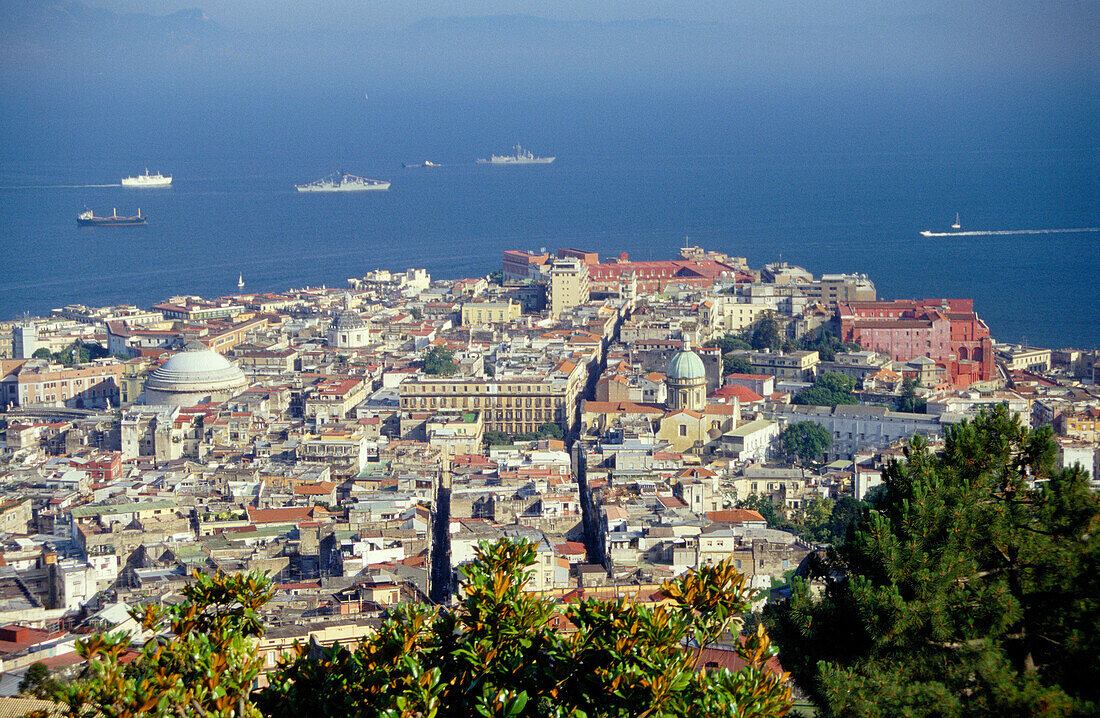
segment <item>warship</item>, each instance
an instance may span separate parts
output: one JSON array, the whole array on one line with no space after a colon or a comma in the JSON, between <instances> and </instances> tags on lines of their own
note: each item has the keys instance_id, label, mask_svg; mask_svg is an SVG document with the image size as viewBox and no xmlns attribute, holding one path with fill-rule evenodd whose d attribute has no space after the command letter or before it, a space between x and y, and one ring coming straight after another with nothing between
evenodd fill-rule
<instances>
[{"instance_id":1,"label":"warship","mask_svg":"<svg viewBox=\"0 0 1100 718\"><path fill-rule=\"evenodd\" d=\"M514 147L515 155L491 155L489 159L480 158L476 160L478 164L508 165L513 164L548 164L553 162L556 158L555 156L545 157L536 157L528 150L524 150L519 144Z\"/></svg>"},{"instance_id":2,"label":"warship","mask_svg":"<svg viewBox=\"0 0 1100 718\"><path fill-rule=\"evenodd\" d=\"M341 172L336 172L313 182L301 185L295 185L298 192L341 192L371 190L387 190L390 186L390 182L386 181L369 179Z\"/></svg>"}]
</instances>

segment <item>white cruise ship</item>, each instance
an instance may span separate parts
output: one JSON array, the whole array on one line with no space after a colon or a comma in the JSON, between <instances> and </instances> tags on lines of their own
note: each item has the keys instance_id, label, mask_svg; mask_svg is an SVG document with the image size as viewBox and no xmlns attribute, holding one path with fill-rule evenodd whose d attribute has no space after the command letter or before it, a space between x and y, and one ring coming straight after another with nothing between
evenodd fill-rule
<instances>
[{"instance_id":1,"label":"white cruise ship","mask_svg":"<svg viewBox=\"0 0 1100 718\"><path fill-rule=\"evenodd\" d=\"M129 187L149 188L164 187L170 186L172 181L172 176L164 176L160 173L150 174L146 168L146 173L132 177L124 177L121 181L122 186Z\"/></svg>"},{"instance_id":2,"label":"white cruise ship","mask_svg":"<svg viewBox=\"0 0 1100 718\"><path fill-rule=\"evenodd\" d=\"M337 172L313 182L301 185L295 185L298 192L339 192L373 190L386 190L391 186L389 181L369 179L341 172Z\"/></svg>"}]
</instances>

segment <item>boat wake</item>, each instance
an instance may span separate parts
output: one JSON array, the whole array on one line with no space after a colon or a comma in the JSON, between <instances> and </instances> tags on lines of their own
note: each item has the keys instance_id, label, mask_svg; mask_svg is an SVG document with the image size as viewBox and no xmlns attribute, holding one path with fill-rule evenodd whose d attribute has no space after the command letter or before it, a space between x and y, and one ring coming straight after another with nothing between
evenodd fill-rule
<instances>
[{"instance_id":1,"label":"boat wake","mask_svg":"<svg viewBox=\"0 0 1100 718\"><path fill-rule=\"evenodd\" d=\"M0 190L15 190L38 189L57 189L80 188L97 188L118 187L123 186L119 183L111 184L88 184L66 185L32 185L10 186L0 186Z\"/></svg>"},{"instance_id":2,"label":"boat wake","mask_svg":"<svg viewBox=\"0 0 1100 718\"><path fill-rule=\"evenodd\" d=\"M975 236L1000 236L1073 233L1091 233L1100 232L1100 227L1086 227L1080 228L1038 229L1004 230L974 230L943 232L921 231L920 235L926 237L952 237Z\"/></svg>"}]
</instances>

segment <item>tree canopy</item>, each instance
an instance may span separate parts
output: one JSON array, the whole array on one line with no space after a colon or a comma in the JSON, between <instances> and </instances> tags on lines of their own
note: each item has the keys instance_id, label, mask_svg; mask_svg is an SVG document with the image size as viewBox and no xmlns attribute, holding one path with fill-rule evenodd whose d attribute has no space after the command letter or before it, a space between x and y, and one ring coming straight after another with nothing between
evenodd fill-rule
<instances>
[{"instance_id":1,"label":"tree canopy","mask_svg":"<svg viewBox=\"0 0 1100 718\"><path fill-rule=\"evenodd\" d=\"M536 441L542 439L564 439L565 432L557 423L547 422L540 425L537 431L523 434L514 434L493 430L484 432L483 439L487 446L502 445L511 445L517 442L530 441Z\"/></svg>"},{"instance_id":2,"label":"tree canopy","mask_svg":"<svg viewBox=\"0 0 1100 718\"><path fill-rule=\"evenodd\" d=\"M710 344L720 349L723 355L736 350L746 350L751 348L750 344L743 336L736 334L728 333L717 339L710 341Z\"/></svg>"},{"instance_id":3,"label":"tree canopy","mask_svg":"<svg viewBox=\"0 0 1100 718\"><path fill-rule=\"evenodd\" d=\"M727 354L723 356L723 374L726 375L735 373L746 374L753 374L754 370L750 362L743 357L732 354Z\"/></svg>"},{"instance_id":4,"label":"tree canopy","mask_svg":"<svg viewBox=\"0 0 1100 718\"><path fill-rule=\"evenodd\" d=\"M55 693L62 688L62 684L51 677L50 670L44 662L38 661L29 666L25 672L18 686L18 693L41 699L51 699Z\"/></svg>"},{"instance_id":5,"label":"tree canopy","mask_svg":"<svg viewBox=\"0 0 1100 718\"><path fill-rule=\"evenodd\" d=\"M813 351L818 351L821 361L834 361L837 353L845 351L858 351L862 349L858 344L846 344L828 330L823 330L815 336L802 336L795 346L799 349Z\"/></svg>"},{"instance_id":6,"label":"tree canopy","mask_svg":"<svg viewBox=\"0 0 1100 718\"><path fill-rule=\"evenodd\" d=\"M1100 664L1100 498L1088 488L1087 474L1079 469L1053 471L1054 446L1048 429L1029 431L1002 407L947 430L944 452L934 455L922 437L912 439L902 462L894 462L883 472L886 490L874 509L865 509L849 539L829 551L816 573L826 584L824 595L816 599L805 582L795 579L790 603L769 616L787 666L827 716L1096 715Z\"/></svg>"},{"instance_id":7,"label":"tree canopy","mask_svg":"<svg viewBox=\"0 0 1100 718\"><path fill-rule=\"evenodd\" d=\"M503 541L479 547L476 561L464 567L464 596L455 610L435 611L422 606L396 609L377 634L365 640L353 651L337 646L312 659L306 647L281 664L259 701L266 715L281 718L303 715L324 717L369 716L707 716L715 715L781 716L790 709L790 694L780 677L764 668L771 648L762 627L737 649L748 666L740 671L695 671L699 647L713 644L730 630L736 633L750 600L744 577L731 568L731 562L700 569L663 585L670 604L652 608L628 602L585 601L566 605L560 614L577 632L568 635L551 627L556 603L523 590L535 558L534 545Z\"/></svg>"},{"instance_id":8,"label":"tree canopy","mask_svg":"<svg viewBox=\"0 0 1100 718\"><path fill-rule=\"evenodd\" d=\"M78 363L87 363L95 359L103 358L109 355L107 349L97 344L85 344L81 342L74 342L58 352L52 352L46 347L39 348L32 354L32 358L46 359L54 363L66 366L72 366Z\"/></svg>"},{"instance_id":9,"label":"tree canopy","mask_svg":"<svg viewBox=\"0 0 1100 718\"><path fill-rule=\"evenodd\" d=\"M818 461L824 457L824 453L832 443L832 436L822 425L811 421L791 423L781 434L780 439L782 450L789 461L797 460L806 464Z\"/></svg>"},{"instance_id":10,"label":"tree canopy","mask_svg":"<svg viewBox=\"0 0 1100 718\"><path fill-rule=\"evenodd\" d=\"M272 597L271 582L258 572L236 575L196 573L196 581L183 589L184 602L166 608L153 603L131 611L143 628L156 634L145 643L136 659L126 660L130 642L129 633L97 634L76 643L78 653L90 661L86 677L60 689L59 694L71 716L101 715L110 718L128 718L132 716L260 716L249 695L262 667L262 659L257 656L254 641L265 632L258 610Z\"/></svg>"},{"instance_id":11,"label":"tree canopy","mask_svg":"<svg viewBox=\"0 0 1100 718\"><path fill-rule=\"evenodd\" d=\"M424 362L424 374L449 376L454 374L458 371L458 366L454 359L454 352L451 350L441 345L435 345L427 352Z\"/></svg>"},{"instance_id":12,"label":"tree canopy","mask_svg":"<svg viewBox=\"0 0 1100 718\"><path fill-rule=\"evenodd\" d=\"M631 602L587 600L564 605L524 590L537 554L533 543L504 541L479 546L475 561L463 568L463 599L451 609L405 604L393 608L379 629L356 647L301 645L280 661L266 688L253 690L263 664L254 641L264 633L258 610L272 597L271 581L256 573L235 576L196 574L196 582L184 588L184 602L166 608L153 604L131 612L152 635L133 660L129 660L129 634L98 634L77 641L78 652L90 662L83 678L58 690L71 716L101 715L110 718L198 716L274 718L374 716L392 718L611 716L782 716L790 710L792 695L785 676L766 664L775 653L762 623L751 635L737 637L753 594L730 560L690 572L661 586L665 602L651 606ZM745 665L739 670L696 670L703 648L732 640L729 648Z\"/></svg>"},{"instance_id":13,"label":"tree canopy","mask_svg":"<svg viewBox=\"0 0 1100 718\"><path fill-rule=\"evenodd\" d=\"M915 388L917 384L912 378L903 378L901 396L898 405L898 410L902 412L924 413L926 405L926 401L922 398L916 396Z\"/></svg>"},{"instance_id":14,"label":"tree canopy","mask_svg":"<svg viewBox=\"0 0 1100 718\"><path fill-rule=\"evenodd\" d=\"M817 377L812 386L799 392L791 401L795 404L829 406L835 407L839 404L850 405L858 404L859 401L852 392L856 381L851 377L835 372L825 372Z\"/></svg>"},{"instance_id":15,"label":"tree canopy","mask_svg":"<svg viewBox=\"0 0 1100 718\"><path fill-rule=\"evenodd\" d=\"M760 351L766 351L779 349L783 342L783 338L779 322L772 313L768 312L754 324L751 334L750 343L753 349Z\"/></svg>"}]
</instances>

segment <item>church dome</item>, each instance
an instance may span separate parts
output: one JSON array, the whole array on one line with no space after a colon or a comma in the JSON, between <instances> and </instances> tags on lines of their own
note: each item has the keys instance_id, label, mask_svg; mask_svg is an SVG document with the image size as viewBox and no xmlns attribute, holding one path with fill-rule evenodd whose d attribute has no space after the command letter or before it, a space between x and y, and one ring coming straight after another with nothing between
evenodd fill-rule
<instances>
[{"instance_id":1,"label":"church dome","mask_svg":"<svg viewBox=\"0 0 1100 718\"><path fill-rule=\"evenodd\" d=\"M335 331L347 331L361 329L367 326L367 324L358 313L350 310L344 310L334 319L331 326Z\"/></svg>"},{"instance_id":2,"label":"church dome","mask_svg":"<svg viewBox=\"0 0 1100 718\"><path fill-rule=\"evenodd\" d=\"M244 386L249 382L240 368L218 353L196 341L187 345L183 351L171 357L160 367L151 372L145 384L147 403L186 406L197 404L205 400L225 400L236 390Z\"/></svg>"},{"instance_id":3,"label":"church dome","mask_svg":"<svg viewBox=\"0 0 1100 718\"><path fill-rule=\"evenodd\" d=\"M671 380L690 380L705 379L706 371L702 359L695 352L691 350L689 342L684 341L682 349L673 354L666 372L666 377Z\"/></svg>"}]
</instances>

